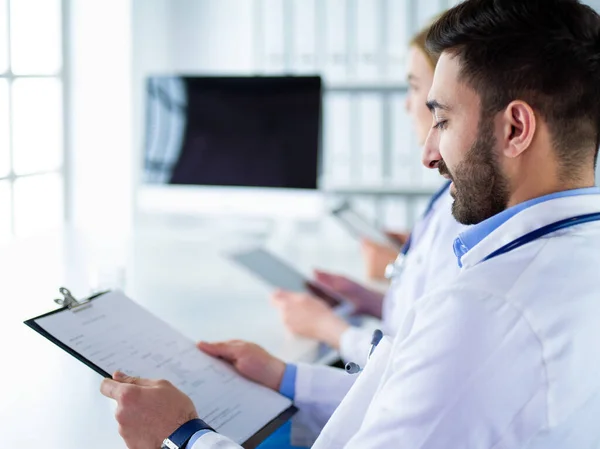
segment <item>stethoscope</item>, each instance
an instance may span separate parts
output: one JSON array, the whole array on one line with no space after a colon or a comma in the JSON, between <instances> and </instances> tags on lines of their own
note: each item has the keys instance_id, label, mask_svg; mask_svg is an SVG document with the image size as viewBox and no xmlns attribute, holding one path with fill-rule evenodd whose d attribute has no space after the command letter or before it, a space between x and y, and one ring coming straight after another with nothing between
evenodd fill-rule
<instances>
[{"instance_id":1,"label":"stethoscope","mask_svg":"<svg viewBox=\"0 0 600 449\"><path fill-rule=\"evenodd\" d=\"M371 357L377 346L383 337L383 332L377 328L373 333L369 350L367 357L367 363ZM358 364L353 362L350 362L345 365L345 369L348 374L356 374L364 370Z\"/></svg>"},{"instance_id":2,"label":"stethoscope","mask_svg":"<svg viewBox=\"0 0 600 449\"><path fill-rule=\"evenodd\" d=\"M411 234L398 255L394 262L389 263L386 267L384 274L386 279L391 280L399 277L403 271L406 258L412 244L412 234ZM451 182L447 182L433 195L429 202L425 212L423 218L427 217L432 211L435 204L440 197L449 189Z\"/></svg>"},{"instance_id":3,"label":"stethoscope","mask_svg":"<svg viewBox=\"0 0 600 449\"><path fill-rule=\"evenodd\" d=\"M554 232L582 224L596 221L600 221L600 213L590 213L565 219L552 223L530 232L501 247L482 260L484 262L501 255L509 252Z\"/></svg>"},{"instance_id":4,"label":"stethoscope","mask_svg":"<svg viewBox=\"0 0 600 449\"><path fill-rule=\"evenodd\" d=\"M543 237L557 231L583 224L596 221L600 221L600 213L590 213L565 219L552 223L530 232L501 247L482 260L484 262L514 250ZM377 329L373 334L367 360L369 361L375 349L383 337L383 333ZM357 363L350 362L345 365L346 373L353 374L360 373L363 369ZM402 263L405 261L402 258Z\"/></svg>"}]
</instances>

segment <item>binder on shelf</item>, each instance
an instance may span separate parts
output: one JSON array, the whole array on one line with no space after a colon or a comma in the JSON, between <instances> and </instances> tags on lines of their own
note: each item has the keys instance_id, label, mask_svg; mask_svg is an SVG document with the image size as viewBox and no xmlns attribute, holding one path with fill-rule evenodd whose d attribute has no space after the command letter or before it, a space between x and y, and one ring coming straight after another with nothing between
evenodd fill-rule
<instances>
[{"instance_id":1,"label":"binder on shelf","mask_svg":"<svg viewBox=\"0 0 600 449\"><path fill-rule=\"evenodd\" d=\"M293 38L292 71L296 73L308 73L313 74L317 72L317 47L316 43L317 31L317 13L315 0L292 0L292 12L293 22L292 26L293 34Z\"/></svg>"},{"instance_id":2,"label":"binder on shelf","mask_svg":"<svg viewBox=\"0 0 600 449\"><path fill-rule=\"evenodd\" d=\"M412 32L410 29L409 12L409 0L388 0L386 4L387 8L384 20L386 21L385 26L386 33L385 40L384 64L385 68L385 76L390 81L398 82L406 80L406 65L409 42Z\"/></svg>"},{"instance_id":3,"label":"binder on shelf","mask_svg":"<svg viewBox=\"0 0 600 449\"><path fill-rule=\"evenodd\" d=\"M323 73L328 81L342 81L347 79L349 58L348 55L348 43L349 35L351 31L348 26L348 20L347 0L328 0L323 2L319 0L319 6L323 14L324 32L324 42L318 44L324 47Z\"/></svg>"},{"instance_id":4,"label":"binder on shelf","mask_svg":"<svg viewBox=\"0 0 600 449\"><path fill-rule=\"evenodd\" d=\"M356 79L365 80L378 80L382 78L382 70L381 57L383 53L382 42L382 23L383 15L382 2L373 0L355 0L356 7L355 16L356 31L355 48L353 52L355 64Z\"/></svg>"},{"instance_id":5,"label":"binder on shelf","mask_svg":"<svg viewBox=\"0 0 600 449\"><path fill-rule=\"evenodd\" d=\"M353 161L356 167L356 172L360 173L360 183L368 186L381 185L383 181L383 101L380 95L374 94L363 94L358 97L359 107L359 138L360 156Z\"/></svg>"},{"instance_id":6,"label":"binder on shelf","mask_svg":"<svg viewBox=\"0 0 600 449\"><path fill-rule=\"evenodd\" d=\"M267 73L274 73L279 74L285 72L288 67L286 67L287 58L285 53L290 50L286 48L285 23L285 15L284 0L262 0L261 19L263 42L263 71Z\"/></svg>"},{"instance_id":7,"label":"binder on shelf","mask_svg":"<svg viewBox=\"0 0 600 449\"><path fill-rule=\"evenodd\" d=\"M414 178L413 174L414 170L419 168L415 164L420 164L421 156L421 151L417 142L414 126L406 111L406 94L400 94L392 96L390 110L391 116L390 120L392 124L391 128L390 149L391 170L390 171L389 183L396 186L409 186L413 185Z\"/></svg>"},{"instance_id":8,"label":"binder on shelf","mask_svg":"<svg viewBox=\"0 0 600 449\"><path fill-rule=\"evenodd\" d=\"M417 28L411 32L415 33L433 21L438 14L440 14L447 9L448 5L447 0L429 0L424 2L415 2L415 6L412 6L417 8Z\"/></svg>"},{"instance_id":9,"label":"binder on shelf","mask_svg":"<svg viewBox=\"0 0 600 449\"><path fill-rule=\"evenodd\" d=\"M336 94L330 93L326 95L324 103L324 115L325 119L324 124L324 155L323 160L325 167L325 183L331 185L347 185L351 183L352 179L351 163L352 157L351 98L348 94Z\"/></svg>"}]
</instances>

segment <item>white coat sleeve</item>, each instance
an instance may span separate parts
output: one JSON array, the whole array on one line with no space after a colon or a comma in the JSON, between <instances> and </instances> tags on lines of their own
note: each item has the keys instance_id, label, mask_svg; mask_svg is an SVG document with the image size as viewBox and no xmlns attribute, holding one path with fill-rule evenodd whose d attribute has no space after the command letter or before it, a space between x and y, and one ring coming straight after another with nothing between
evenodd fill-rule
<instances>
[{"instance_id":1,"label":"white coat sleeve","mask_svg":"<svg viewBox=\"0 0 600 449\"><path fill-rule=\"evenodd\" d=\"M304 416L310 418L313 428L322 428L329 419L346 394L350 389L356 380L357 376L348 374L342 369L324 366L305 364L298 364L296 382L294 402Z\"/></svg>"},{"instance_id":2,"label":"white coat sleeve","mask_svg":"<svg viewBox=\"0 0 600 449\"><path fill-rule=\"evenodd\" d=\"M358 376L348 374L341 369L324 366L305 364L298 364L296 377L294 402L300 411L303 426L307 426L318 433L328 420L356 380ZM241 447L227 438L214 432L209 432L198 439L191 449L237 449Z\"/></svg>"},{"instance_id":3,"label":"white coat sleeve","mask_svg":"<svg viewBox=\"0 0 600 449\"><path fill-rule=\"evenodd\" d=\"M195 443L190 449L242 449L242 447L228 438L224 436L214 432L208 432L199 438Z\"/></svg>"},{"instance_id":4,"label":"white coat sleeve","mask_svg":"<svg viewBox=\"0 0 600 449\"><path fill-rule=\"evenodd\" d=\"M525 446L532 433L544 427L547 418L546 397L547 379L540 341L520 312L506 300L487 293L465 290L422 299L409 313L405 325L399 333L392 352L392 358L368 407L365 417L358 430L346 445L345 449L438 449L442 448L499 449Z\"/></svg>"}]
</instances>

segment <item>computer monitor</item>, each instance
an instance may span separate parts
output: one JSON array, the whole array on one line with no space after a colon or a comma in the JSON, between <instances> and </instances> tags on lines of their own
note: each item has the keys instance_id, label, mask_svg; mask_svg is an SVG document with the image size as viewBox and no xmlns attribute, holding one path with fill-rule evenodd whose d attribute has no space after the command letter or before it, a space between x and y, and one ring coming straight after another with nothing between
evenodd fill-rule
<instances>
[{"instance_id":1,"label":"computer monitor","mask_svg":"<svg viewBox=\"0 0 600 449\"><path fill-rule=\"evenodd\" d=\"M147 89L144 158L144 183L154 185L217 186L248 187L317 190L321 142L322 89L321 78L309 76L270 77L262 76L236 77L198 76L152 76L147 79Z\"/></svg>"}]
</instances>

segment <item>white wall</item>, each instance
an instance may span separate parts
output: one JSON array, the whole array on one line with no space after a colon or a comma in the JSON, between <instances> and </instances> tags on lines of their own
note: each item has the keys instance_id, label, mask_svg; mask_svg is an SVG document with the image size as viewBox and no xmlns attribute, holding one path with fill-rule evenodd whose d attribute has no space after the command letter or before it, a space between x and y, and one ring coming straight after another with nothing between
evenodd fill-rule
<instances>
[{"instance_id":1,"label":"white wall","mask_svg":"<svg viewBox=\"0 0 600 449\"><path fill-rule=\"evenodd\" d=\"M68 45L69 61L68 73L70 105L69 144L70 161L68 172L70 191L69 199L73 223L80 228L101 233L124 233L130 228L133 208L132 114L131 71L131 0L106 0L100 1L72 0L69 4L70 20Z\"/></svg>"},{"instance_id":2,"label":"white wall","mask_svg":"<svg viewBox=\"0 0 600 449\"><path fill-rule=\"evenodd\" d=\"M131 43L133 51L131 57L132 121L133 134L132 139L132 183L136 192L140 183L143 159L142 150L143 146L145 85L145 79L150 74L171 73L173 65L174 56L172 51L171 26L171 0L131 0L132 11L131 18Z\"/></svg>"},{"instance_id":3,"label":"white wall","mask_svg":"<svg viewBox=\"0 0 600 449\"><path fill-rule=\"evenodd\" d=\"M247 74L255 70L254 59L253 8L254 0L171 0L171 10L170 21L172 29L171 49L173 53L173 69L181 73L216 72L214 73Z\"/></svg>"}]
</instances>

